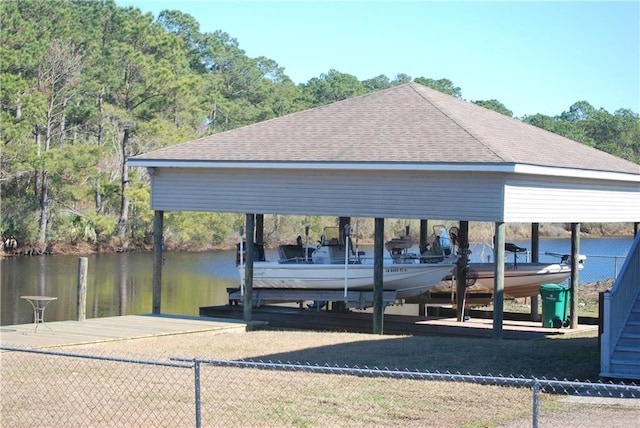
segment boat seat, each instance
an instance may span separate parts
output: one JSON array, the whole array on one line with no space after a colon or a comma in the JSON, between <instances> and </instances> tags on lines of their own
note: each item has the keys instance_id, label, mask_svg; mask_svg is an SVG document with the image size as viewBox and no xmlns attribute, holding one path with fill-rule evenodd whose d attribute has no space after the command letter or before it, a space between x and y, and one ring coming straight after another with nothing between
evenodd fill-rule
<instances>
[{"instance_id":1,"label":"boat seat","mask_svg":"<svg viewBox=\"0 0 640 428\"><path fill-rule=\"evenodd\" d=\"M527 251L527 248L521 247L518 246L512 243L505 243L505 251L512 252L512 253L523 252Z\"/></svg>"}]
</instances>

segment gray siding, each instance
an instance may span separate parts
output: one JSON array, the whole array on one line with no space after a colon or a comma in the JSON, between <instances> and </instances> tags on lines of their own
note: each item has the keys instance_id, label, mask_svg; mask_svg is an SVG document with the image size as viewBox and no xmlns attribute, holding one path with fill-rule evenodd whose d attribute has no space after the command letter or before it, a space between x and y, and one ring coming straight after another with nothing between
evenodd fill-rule
<instances>
[{"instance_id":1,"label":"gray siding","mask_svg":"<svg viewBox=\"0 0 640 428\"><path fill-rule=\"evenodd\" d=\"M402 171L360 171L356 172L332 170L243 170L239 169L157 168L153 177L152 209L164 211L190 211L309 215L335 215L389 218L430 218L477 221L492 221L501 217L503 209L501 194L503 179L499 174L483 174L468 172L457 173Z\"/></svg>"},{"instance_id":2,"label":"gray siding","mask_svg":"<svg viewBox=\"0 0 640 428\"><path fill-rule=\"evenodd\" d=\"M535 177L509 178L506 183L505 190L505 222L632 222L637 221L640 214L640 185L636 183L621 183L607 182L602 180L594 181L556 178L552 181L547 177Z\"/></svg>"}]
</instances>

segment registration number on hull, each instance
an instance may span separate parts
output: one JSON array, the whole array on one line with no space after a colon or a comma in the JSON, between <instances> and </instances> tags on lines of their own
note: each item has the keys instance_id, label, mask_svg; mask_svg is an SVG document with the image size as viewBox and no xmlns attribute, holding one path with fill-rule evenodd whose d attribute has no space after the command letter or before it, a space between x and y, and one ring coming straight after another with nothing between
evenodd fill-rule
<instances>
[{"instance_id":1,"label":"registration number on hull","mask_svg":"<svg viewBox=\"0 0 640 428\"><path fill-rule=\"evenodd\" d=\"M385 268L385 271L383 272L389 273L393 273L408 272L408 270L407 268L395 267L393 268Z\"/></svg>"}]
</instances>

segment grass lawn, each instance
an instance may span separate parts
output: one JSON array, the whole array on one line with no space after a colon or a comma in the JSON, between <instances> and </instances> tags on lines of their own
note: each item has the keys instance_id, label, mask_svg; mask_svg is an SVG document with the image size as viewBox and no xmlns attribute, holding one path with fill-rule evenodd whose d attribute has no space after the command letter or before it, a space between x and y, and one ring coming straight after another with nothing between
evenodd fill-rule
<instances>
[{"instance_id":1,"label":"grass lawn","mask_svg":"<svg viewBox=\"0 0 640 428\"><path fill-rule=\"evenodd\" d=\"M230 368L204 365L201 373L203 426L415 426L462 427L531 426L532 394L531 389L490 386L473 383L374 378L301 372ZM160 360L168 360L173 357L284 362L324 366L384 368L402 370L598 381L599 357L596 331L587 331L532 340L497 340L491 339L386 335L286 330L263 330L246 333L192 333L63 347L62 351L95 355ZM45 417L54 425L72 420L95 426L193 426L193 370L15 353L2 353L3 404L2 426L29 426ZM606 407L568 403L562 394L542 393L540 404L540 422L545 426L631 426L640 416L640 408ZM46 401L39 401L41 394L34 391L46 391Z\"/></svg>"}]
</instances>

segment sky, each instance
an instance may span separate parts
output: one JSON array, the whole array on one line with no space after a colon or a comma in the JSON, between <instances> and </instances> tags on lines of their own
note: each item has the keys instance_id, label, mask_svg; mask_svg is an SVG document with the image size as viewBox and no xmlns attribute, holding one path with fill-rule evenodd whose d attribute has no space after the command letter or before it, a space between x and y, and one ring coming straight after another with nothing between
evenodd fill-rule
<instances>
[{"instance_id":1,"label":"sky","mask_svg":"<svg viewBox=\"0 0 640 428\"><path fill-rule=\"evenodd\" d=\"M414 78L448 79L461 89L463 99L470 101L498 99L518 117L539 113L554 116L569 110L571 105L582 100L612 113L623 107L640 114L640 1L542 1L532 2L510 1L378 1L370 0L338 1L290 0L286 1L160 0L115 0L118 6L134 6L157 17L162 10L179 10L196 18L203 34L221 30L237 40L240 48L251 58L263 56L275 61L296 84L305 83L332 70L353 75L361 81L384 74L390 79L401 73Z\"/></svg>"}]
</instances>

